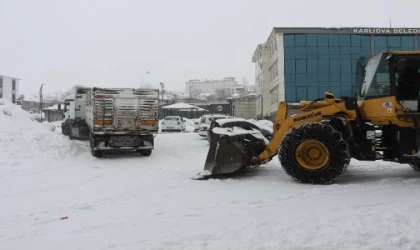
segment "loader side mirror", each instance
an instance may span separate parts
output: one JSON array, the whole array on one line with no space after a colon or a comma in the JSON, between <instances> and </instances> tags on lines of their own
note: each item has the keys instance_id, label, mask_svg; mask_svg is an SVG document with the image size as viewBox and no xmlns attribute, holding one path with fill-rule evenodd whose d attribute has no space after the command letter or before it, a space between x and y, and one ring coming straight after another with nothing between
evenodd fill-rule
<instances>
[{"instance_id":1,"label":"loader side mirror","mask_svg":"<svg viewBox=\"0 0 420 250\"><path fill-rule=\"evenodd\" d=\"M394 70L398 73L401 72L405 72L407 69L407 64L406 59L401 59L399 60L398 60L396 64L396 69Z\"/></svg>"}]
</instances>

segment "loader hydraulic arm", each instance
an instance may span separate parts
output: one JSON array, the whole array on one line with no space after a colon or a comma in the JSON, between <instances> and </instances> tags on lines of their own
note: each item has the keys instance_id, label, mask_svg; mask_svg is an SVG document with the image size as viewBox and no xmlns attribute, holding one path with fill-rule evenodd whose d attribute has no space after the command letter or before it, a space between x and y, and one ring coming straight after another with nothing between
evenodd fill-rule
<instances>
[{"instance_id":1,"label":"loader hydraulic arm","mask_svg":"<svg viewBox=\"0 0 420 250\"><path fill-rule=\"evenodd\" d=\"M289 130L290 129L304 123L321 121L325 119L325 116L330 116L339 113L344 114L351 120L356 118L356 111L347 109L344 101L337 102L335 98L329 98L327 94L325 100L313 106L317 108L311 110L310 107L300 108L306 111L288 118L287 117L288 111L286 102L280 102L278 105L278 109L275 122L273 126L273 137L263 152L253 159L253 164L258 164L267 160L278 154L278 150L281 142L284 137Z\"/></svg>"}]
</instances>

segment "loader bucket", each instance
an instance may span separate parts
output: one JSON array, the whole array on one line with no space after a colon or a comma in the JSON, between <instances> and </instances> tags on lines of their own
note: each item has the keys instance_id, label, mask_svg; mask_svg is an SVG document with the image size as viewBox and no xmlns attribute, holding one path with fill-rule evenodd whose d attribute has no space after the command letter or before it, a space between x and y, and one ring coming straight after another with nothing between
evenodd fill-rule
<instances>
[{"instance_id":1,"label":"loader bucket","mask_svg":"<svg viewBox=\"0 0 420 250\"><path fill-rule=\"evenodd\" d=\"M197 174L193 179L199 180L222 175L232 174L251 165L251 158L261 153L265 148L267 142L264 140L253 134L221 134L210 132L210 145L203 171Z\"/></svg>"}]
</instances>

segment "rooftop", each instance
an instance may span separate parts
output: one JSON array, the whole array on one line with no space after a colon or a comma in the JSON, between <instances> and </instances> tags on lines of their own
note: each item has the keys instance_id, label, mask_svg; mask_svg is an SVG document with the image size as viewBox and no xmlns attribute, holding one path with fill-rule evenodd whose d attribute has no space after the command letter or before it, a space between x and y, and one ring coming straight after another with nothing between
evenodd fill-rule
<instances>
[{"instance_id":1,"label":"rooftop","mask_svg":"<svg viewBox=\"0 0 420 250\"><path fill-rule=\"evenodd\" d=\"M360 27L274 27L272 31L276 33L293 34L369 34L392 35L420 35L420 27Z\"/></svg>"},{"instance_id":2,"label":"rooftop","mask_svg":"<svg viewBox=\"0 0 420 250\"><path fill-rule=\"evenodd\" d=\"M0 75L0 77L4 77L11 78L17 80L22 80L20 78L9 76L4 75Z\"/></svg>"}]
</instances>

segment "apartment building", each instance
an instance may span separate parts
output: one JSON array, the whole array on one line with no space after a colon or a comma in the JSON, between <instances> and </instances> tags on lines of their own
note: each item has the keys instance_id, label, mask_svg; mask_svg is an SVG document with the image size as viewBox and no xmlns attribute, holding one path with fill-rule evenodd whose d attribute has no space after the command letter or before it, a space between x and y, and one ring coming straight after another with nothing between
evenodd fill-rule
<instances>
[{"instance_id":1,"label":"apartment building","mask_svg":"<svg viewBox=\"0 0 420 250\"><path fill-rule=\"evenodd\" d=\"M15 102L19 96L19 78L1 75L0 76L0 99L2 98L11 102Z\"/></svg>"},{"instance_id":2,"label":"apartment building","mask_svg":"<svg viewBox=\"0 0 420 250\"><path fill-rule=\"evenodd\" d=\"M269 48L264 44L259 44L256 49L252 58L252 62L255 63L255 79L256 109L256 113L257 119L271 115L271 103L274 99L272 98L270 93L271 83L269 80L269 73L268 66L270 62L269 59Z\"/></svg>"},{"instance_id":3,"label":"apartment building","mask_svg":"<svg viewBox=\"0 0 420 250\"><path fill-rule=\"evenodd\" d=\"M193 80L189 80L189 81L185 83L185 90L186 96L190 97L194 97L198 95L199 94L213 94L216 90L221 89L225 90L227 92L225 93L230 93L238 88L238 83L234 77L227 77L220 80L203 80L203 81L195 79Z\"/></svg>"}]
</instances>

